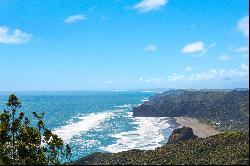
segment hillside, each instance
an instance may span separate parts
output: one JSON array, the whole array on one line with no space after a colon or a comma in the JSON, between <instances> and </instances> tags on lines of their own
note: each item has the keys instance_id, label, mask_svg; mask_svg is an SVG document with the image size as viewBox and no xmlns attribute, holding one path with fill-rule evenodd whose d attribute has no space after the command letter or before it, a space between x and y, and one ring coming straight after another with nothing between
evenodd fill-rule
<instances>
[{"instance_id":1,"label":"hillside","mask_svg":"<svg viewBox=\"0 0 250 166\"><path fill-rule=\"evenodd\" d=\"M159 164L163 165L178 164L196 164L194 165L203 164L214 164L218 165L239 164L249 164L249 138L247 132L226 132L221 134L216 135L205 138L198 138L198 139L179 142L174 144L170 143L167 144L154 150L145 151L139 150L133 150L112 154L95 153L87 156L71 163L77 165L117 165L132 164L147 165L151 164L154 165Z\"/></svg>"},{"instance_id":2,"label":"hillside","mask_svg":"<svg viewBox=\"0 0 250 166\"><path fill-rule=\"evenodd\" d=\"M249 90L243 90L239 91L233 90L228 90L224 91L214 90L215 91L207 90L198 91L192 90L191 91L185 90L172 90L156 95L152 97L148 101L141 105L133 108L133 116L137 117L140 116L150 116L175 117L186 116L195 118L212 124L216 124L220 130L228 131L249 130Z\"/></svg>"}]
</instances>

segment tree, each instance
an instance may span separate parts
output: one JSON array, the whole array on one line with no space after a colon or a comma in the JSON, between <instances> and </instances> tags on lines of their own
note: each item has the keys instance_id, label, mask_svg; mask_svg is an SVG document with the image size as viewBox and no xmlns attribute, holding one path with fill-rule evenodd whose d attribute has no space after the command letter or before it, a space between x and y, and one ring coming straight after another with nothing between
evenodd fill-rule
<instances>
[{"instance_id":1,"label":"tree","mask_svg":"<svg viewBox=\"0 0 250 166\"><path fill-rule=\"evenodd\" d=\"M45 113L43 112L39 114L33 111L34 119L37 120L36 126L32 126L28 117L21 111L17 116L17 110L21 107L21 103L19 99L12 93L9 97L7 104L6 102L7 109L2 111L0 115L0 164L16 165L29 164L50 165L59 164L63 161L70 160L70 156L71 150L69 144L65 145L62 139L55 134L53 134L51 130L45 128L44 117L43 119Z\"/></svg>"}]
</instances>

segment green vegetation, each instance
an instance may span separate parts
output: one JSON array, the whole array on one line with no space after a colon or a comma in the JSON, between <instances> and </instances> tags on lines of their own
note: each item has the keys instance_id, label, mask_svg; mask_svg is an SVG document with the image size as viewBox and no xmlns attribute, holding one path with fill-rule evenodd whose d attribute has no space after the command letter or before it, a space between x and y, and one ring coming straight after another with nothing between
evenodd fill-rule
<instances>
[{"instance_id":1,"label":"green vegetation","mask_svg":"<svg viewBox=\"0 0 250 166\"><path fill-rule=\"evenodd\" d=\"M13 165L22 165L26 164L33 165L44 165L59 164L63 161L70 159L70 149L69 145L64 145L63 140L56 135L52 133L49 129L45 128L44 119L43 120L44 113L38 114L33 111L34 119L38 121L35 127L31 127L29 118L24 116L24 112L20 112L17 116L17 110L21 107L21 103L17 97L13 94L9 96L7 104L7 110L1 111L0 118L0 164Z\"/></svg>"},{"instance_id":2,"label":"green vegetation","mask_svg":"<svg viewBox=\"0 0 250 166\"><path fill-rule=\"evenodd\" d=\"M200 138L193 140L189 140L176 143L172 144L167 144L154 150L145 151L139 150L133 150L112 154L95 153L80 159L77 161L71 163L71 164L84 165L125 165L129 164L136 165L150 165L148 164L157 165L159 164L164 165L206 165L211 164L218 165L249 165L249 139L248 132L227 132L205 138Z\"/></svg>"},{"instance_id":3,"label":"green vegetation","mask_svg":"<svg viewBox=\"0 0 250 166\"><path fill-rule=\"evenodd\" d=\"M133 109L133 116L154 116L173 117L186 116L196 118L204 122L216 125L220 129L226 131L239 131L237 130L245 131L249 131L249 90L239 91L234 90L228 91L210 91L212 90L204 91L200 91L175 90L169 91L151 97L149 101Z\"/></svg>"}]
</instances>

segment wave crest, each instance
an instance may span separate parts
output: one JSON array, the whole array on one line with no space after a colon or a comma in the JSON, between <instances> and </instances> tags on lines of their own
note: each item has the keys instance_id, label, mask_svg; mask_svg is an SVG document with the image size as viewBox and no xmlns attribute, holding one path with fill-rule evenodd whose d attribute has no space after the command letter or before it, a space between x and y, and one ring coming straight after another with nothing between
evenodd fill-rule
<instances>
[{"instance_id":1,"label":"wave crest","mask_svg":"<svg viewBox=\"0 0 250 166\"><path fill-rule=\"evenodd\" d=\"M132 149L151 150L161 146L161 142L165 140L163 130L169 127L168 121L166 118L158 117L136 117L132 123L138 126L134 130L125 132L121 132L116 134L112 134L111 137L117 138L117 142L114 144L109 145L106 147L101 147L100 149L108 152L115 153L123 151L131 150Z\"/></svg>"},{"instance_id":2,"label":"wave crest","mask_svg":"<svg viewBox=\"0 0 250 166\"><path fill-rule=\"evenodd\" d=\"M114 114L111 112L102 112L98 113L91 113L85 116L79 117L80 121L73 123L68 124L57 128L52 132L56 134L66 142L69 142L70 139L76 135L79 135L84 133L90 130L91 129L98 128L100 124L108 118L112 116Z\"/></svg>"}]
</instances>

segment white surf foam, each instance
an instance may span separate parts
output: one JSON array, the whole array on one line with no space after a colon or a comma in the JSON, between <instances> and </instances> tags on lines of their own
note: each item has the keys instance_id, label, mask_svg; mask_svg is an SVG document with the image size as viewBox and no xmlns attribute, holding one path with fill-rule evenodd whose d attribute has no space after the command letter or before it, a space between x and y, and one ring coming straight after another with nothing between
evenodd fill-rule
<instances>
[{"instance_id":1,"label":"white surf foam","mask_svg":"<svg viewBox=\"0 0 250 166\"><path fill-rule=\"evenodd\" d=\"M110 91L119 92L127 92L129 90L116 89L118 90L112 90Z\"/></svg>"},{"instance_id":2,"label":"white surf foam","mask_svg":"<svg viewBox=\"0 0 250 166\"><path fill-rule=\"evenodd\" d=\"M146 93L152 93L157 91L144 90L145 91L140 91Z\"/></svg>"},{"instance_id":3,"label":"white surf foam","mask_svg":"<svg viewBox=\"0 0 250 166\"><path fill-rule=\"evenodd\" d=\"M140 101L144 102L149 101L149 99L147 98L145 98Z\"/></svg>"},{"instance_id":4,"label":"white surf foam","mask_svg":"<svg viewBox=\"0 0 250 166\"><path fill-rule=\"evenodd\" d=\"M125 114L124 117L131 118L133 117L133 112L128 112L126 116Z\"/></svg>"},{"instance_id":5,"label":"white surf foam","mask_svg":"<svg viewBox=\"0 0 250 166\"><path fill-rule=\"evenodd\" d=\"M137 125L138 127L134 128L136 129L131 131L125 132L123 132L111 135L111 137L117 138L117 142L114 144L110 145L106 147L102 147L99 149L113 153L130 150L132 149L151 150L161 146L160 142L164 140L163 129L168 128L169 126L168 122L166 118L158 117L135 117L133 123ZM128 116L131 116L130 112Z\"/></svg>"},{"instance_id":6,"label":"white surf foam","mask_svg":"<svg viewBox=\"0 0 250 166\"><path fill-rule=\"evenodd\" d=\"M69 142L72 137L76 135L82 134L90 130L91 129L98 128L101 122L105 121L105 119L110 117L114 113L108 112L103 112L99 113L92 113L85 116L79 117L80 121L79 121L75 123L71 123L64 126L59 127L52 131L56 134L66 142Z\"/></svg>"},{"instance_id":7,"label":"white surf foam","mask_svg":"<svg viewBox=\"0 0 250 166\"><path fill-rule=\"evenodd\" d=\"M115 106L113 107L120 108L131 108L133 106L130 104L125 104L123 105L119 106Z\"/></svg>"}]
</instances>

